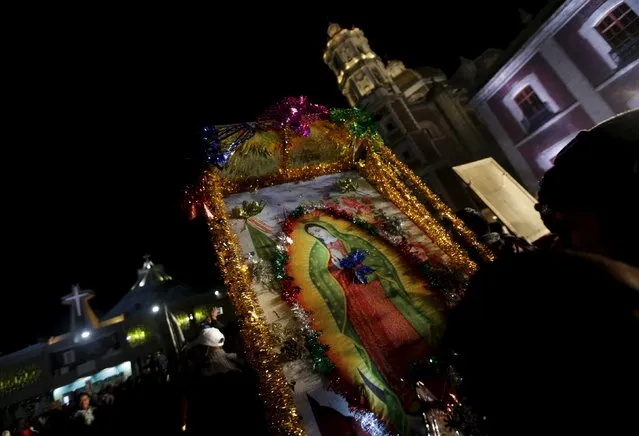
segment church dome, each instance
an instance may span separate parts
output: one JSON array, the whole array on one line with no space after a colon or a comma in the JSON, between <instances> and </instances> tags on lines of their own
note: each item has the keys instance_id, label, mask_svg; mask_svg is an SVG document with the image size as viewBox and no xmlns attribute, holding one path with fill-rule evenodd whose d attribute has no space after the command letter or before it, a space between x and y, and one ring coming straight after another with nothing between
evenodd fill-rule
<instances>
[{"instance_id":1,"label":"church dome","mask_svg":"<svg viewBox=\"0 0 639 436\"><path fill-rule=\"evenodd\" d=\"M423 79L435 81L445 80L446 76L444 72L440 69L428 66L424 66L416 69L416 71L420 74Z\"/></svg>"},{"instance_id":2,"label":"church dome","mask_svg":"<svg viewBox=\"0 0 639 436\"><path fill-rule=\"evenodd\" d=\"M394 83L401 89L399 90L405 91L421 80L421 76L411 69L406 69L394 78Z\"/></svg>"},{"instance_id":3,"label":"church dome","mask_svg":"<svg viewBox=\"0 0 639 436\"><path fill-rule=\"evenodd\" d=\"M397 77L403 72L407 69L406 68L403 62L398 60L391 60L387 62L386 70L393 79Z\"/></svg>"}]
</instances>

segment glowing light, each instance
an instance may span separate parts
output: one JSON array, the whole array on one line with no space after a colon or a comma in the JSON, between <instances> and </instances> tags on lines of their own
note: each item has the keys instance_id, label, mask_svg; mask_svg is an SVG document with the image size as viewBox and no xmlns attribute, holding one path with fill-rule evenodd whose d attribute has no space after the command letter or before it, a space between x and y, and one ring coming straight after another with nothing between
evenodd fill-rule
<instances>
[{"instance_id":1,"label":"glowing light","mask_svg":"<svg viewBox=\"0 0 639 436\"><path fill-rule=\"evenodd\" d=\"M157 305L154 305L151 310L152 310L153 313L158 313L160 309L161 308Z\"/></svg>"},{"instance_id":2,"label":"glowing light","mask_svg":"<svg viewBox=\"0 0 639 436\"><path fill-rule=\"evenodd\" d=\"M139 327L128 332L126 338L129 343L132 347L145 343L148 335L143 328Z\"/></svg>"},{"instance_id":3,"label":"glowing light","mask_svg":"<svg viewBox=\"0 0 639 436\"><path fill-rule=\"evenodd\" d=\"M84 331L81 333L81 337L84 339L88 338L90 336L90 332L88 331Z\"/></svg>"},{"instance_id":4,"label":"glowing light","mask_svg":"<svg viewBox=\"0 0 639 436\"><path fill-rule=\"evenodd\" d=\"M391 434L381 421L379 420L373 412L367 411L356 411L353 416L359 424L362 429L368 434L372 436L387 436Z\"/></svg>"}]
</instances>

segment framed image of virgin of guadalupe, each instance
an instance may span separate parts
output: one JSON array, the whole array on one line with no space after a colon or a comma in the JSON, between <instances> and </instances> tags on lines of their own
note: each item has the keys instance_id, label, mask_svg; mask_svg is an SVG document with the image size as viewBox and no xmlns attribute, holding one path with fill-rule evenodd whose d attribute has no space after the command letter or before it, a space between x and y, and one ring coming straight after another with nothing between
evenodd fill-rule
<instances>
[{"instance_id":1,"label":"framed image of virgin of guadalupe","mask_svg":"<svg viewBox=\"0 0 639 436\"><path fill-rule=\"evenodd\" d=\"M190 196L192 206L206 215L229 296L239 316L248 359L260 376L260 391L274 433L315 434L410 433L426 426L415 383L408 378L411 366L432 356L443 334L447 309L457 303L477 265L458 241L462 240L485 262L493 257L419 178L412 173L384 145L368 115L358 109L327 109L302 98L288 98L265 112L256 123L208 129L211 167L203 176L202 185ZM440 384L426 380L422 386L433 399L443 400L448 393ZM453 226L441 225L445 217Z\"/></svg>"}]
</instances>

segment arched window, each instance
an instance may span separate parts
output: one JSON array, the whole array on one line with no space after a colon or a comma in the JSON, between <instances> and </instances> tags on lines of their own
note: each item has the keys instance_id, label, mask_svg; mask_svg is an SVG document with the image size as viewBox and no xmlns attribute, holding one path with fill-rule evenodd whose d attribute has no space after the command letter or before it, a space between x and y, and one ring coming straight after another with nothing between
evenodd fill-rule
<instances>
[{"instance_id":1,"label":"arched window","mask_svg":"<svg viewBox=\"0 0 639 436\"><path fill-rule=\"evenodd\" d=\"M605 0L588 18L579 29L579 34L591 44L594 49L608 65L611 69L615 70L624 66L636 59L638 55L639 23L638 17L639 13L639 2L632 0L623 1L617 0Z\"/></svg>"},{"instance_id":2,"label":"arched window","mask_svg":"<svg viewBox=\"0 0 639 436\"><path fill-rule=\"evenodd\" d=\"M517 83L512 86L510 92L504 97L503 102L506 107L511 113L521 124L525 132L530 133L534 131L549 120L559 109L559 107L542 84L536 74L532 73L527 76Z\"/></svg>"},{"instance_id":3,"label":"arched window","mask_svg":"<svg viewBox=\"0 0 639 436\"><path fill-rule=\"evenodd\" d=\"M515 95L515 101L518 106L521 110L525 118L531 118L546 108L544 104L539 97L535 92L529 84L523 88L519 93Z\"/></svg>"},{"instance_id":4,"label":"arched window","mask_svg":"<svg viewBox=\"0 0 639 436\"><path fill-rule=\"evenodd\" d=\"M524 117L523 122L529 130L534 130L552 117L552 113L548 108L545 102L543 102L533 88L529 84L520 91L514 97L515 102L521 111Z\"/></svg>"},{"instance_id":5,"label":"arched window","mask_svg":"<svg viewBox=\"0 0 639 436\"><path fill-rule=\"evenodd\" d=\"M622 2L605 16L596 26L597 31L603 37L613 50L617 50L632 39L639 35L639 20L637 15L627 4Z\"/></svg>"},{"instance_id":6,"label":"arched window","mask_svg":"<svg viewBox=\"0 0 639 436\"><path fill-rule=\"evenodd\" d=\"M430 139L440 139L442 136L441 132L438 126L433 122L429 120L424 120L419 123L420 127L424 130Z\"/></svg>"}]
</instances>

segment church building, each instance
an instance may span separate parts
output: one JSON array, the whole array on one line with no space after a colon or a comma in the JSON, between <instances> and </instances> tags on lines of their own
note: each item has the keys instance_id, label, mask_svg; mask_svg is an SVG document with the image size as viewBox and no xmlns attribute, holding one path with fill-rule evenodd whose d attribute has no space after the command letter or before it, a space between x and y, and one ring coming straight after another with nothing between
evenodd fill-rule
<instances>
[{"instance_id":1,"label":"church building","mask_svg":"<svg viewBox=\"0 0 639 436\"><path fill-rule=\"evenodd\" d=\"M539 177L552 166L555 156L580 130L587 129L617 114L639 107L639 0L568 0L549 4L503 54L488 73L476 75L475 91L470 102L494 137L519 178L531 192L536 193Z\"/></svg>"},{"instance_id":2,"label":"church building","mask_svg":"<svg viewBox=\"0 0 639 436\"><path fill-rule=\"evenodd\" d=\"M142 266L138 269L136 282L114 307L103 316L97 317L89 303L94 296L93 292L81 289L77 284L72 287L72 292L61 299L62 304L69 306L69 331L0 358L0 411L10 406L17 408L19 403L34 405L35 399L40 398L43 404L40 411L47 407L52 399L67 403L72 399L74 393L85 389L87 382L91 383L95 392L99 391L101 386L139 374L144 370L145 361L149 355L159 352L169 355L182 345L191 333L199 332L199 323L203 321L214 306L223 306L226 313L233 313L221 290L197 292L190 287L174 283L162 265L155 265L147 255Z\"/></svg>"},{"instance_id":3,"label":"church building","mask_svg":"<svg viewBox=\"0 0 639 436\"><path fill-rule=\"evenodd\" d=\"M536 194L540 177L552 164L554 157L580 130L587 129L619 113L639 107L639 0L553 0L534 18L522 11L523 32L504 50L488 49L476 59L461 58L459 69L449 78L439 69L428 67L408 68L400 61L383 62L371 48L363 32L359 28L345 29L336 24L329 25L324 60L337 77L338 86L351 105L361 107L371 113L386 144L418 175L453 208L474 206L472 196L451 168L491 156L531 193Z\"/></svg>"},{"instance_id":4,"label":"church building","mask_svg":"<svg viewBox=\"0 0 639 436\"><path fill-rule=\"evenodd\" d=\"M450 205L456 208L474 206L469 193L452 170L453 166L473 161L490 156L501 155L491 137L467 103L466 95L458 90L440 69L426 66L413 69L408 68L400 61L390 61L385 64L371 48L362 30L357 28L345 29L336 24L331 24L328 29L328 40L323 59L336 76L339 87L351 106L357 106L371 113L385 142L405 164L419 176ZM488 68L496 58L494 50L487 50L476 63L482 68Z\"/></svg>"}]
</instances>

